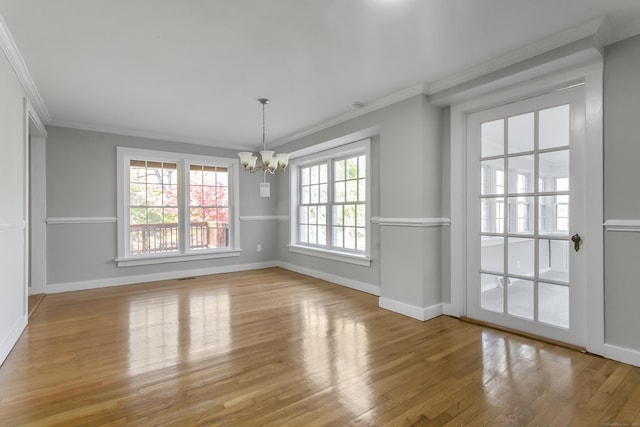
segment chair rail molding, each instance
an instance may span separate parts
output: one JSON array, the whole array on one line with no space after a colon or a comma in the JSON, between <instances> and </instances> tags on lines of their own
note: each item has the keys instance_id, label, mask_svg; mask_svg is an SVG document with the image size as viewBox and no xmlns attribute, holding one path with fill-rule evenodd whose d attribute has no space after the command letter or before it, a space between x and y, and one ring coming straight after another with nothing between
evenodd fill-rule
<instances>
[{"instance_id":1,"label":"chair rail molding","mask_svg":"<svg viewBox=\"0 0 640 427\"><path fill-rule=\"evenodd\" d=\"M640 232L640 220L618 219L609 219L604 222L603 225L606 231L619 232Z\"/></svg>"},{"instance_id":2,"label":"chair rail molding","mask_svg":"<svg viewBox=\"0 0 640 427\"><path fill-rule=\"evenodd\" d=\"M415 227L434 227L449 226L452 221L448 218L405 218L383 217L372 217L371 220L372 224L377 224L381 226L392 226Z\"/></svg>"},{"instance_id":3,"label":"chair rail molding","mask_svg":"<svg viewBox=\"0 0 640 427\"><path fill-rule=\"evenodd\" d=\"M50 217L45 220L47 224L51 225L56 224L86 224L109 223L117 223L117 217Z\"/></svg>"}]
</instances>

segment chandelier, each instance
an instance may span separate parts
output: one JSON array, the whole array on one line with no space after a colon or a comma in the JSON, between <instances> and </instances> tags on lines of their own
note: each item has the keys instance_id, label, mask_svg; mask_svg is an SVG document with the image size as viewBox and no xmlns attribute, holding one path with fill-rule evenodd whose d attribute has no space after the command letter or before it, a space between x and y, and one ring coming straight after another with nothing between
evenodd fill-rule
<instances>
[{"instance_id":1,"label":"chandelier","mask_svg":"<svg viewBox=\"0 0 640 427\"><path fill-rule=\"evenodd\" d=\"M238 154L241 163L244 169L252 173L262 170L266 177L267 172L274 174L277 172L284 172L288 165L289 157L290 153L281 153L277 154L273 151L266 150L265 131L265 105L269 103L269 99L263 98L257 99L262 105L262 151L257 155L251 152L239 152Z\"/></svg>"}]
</instances>

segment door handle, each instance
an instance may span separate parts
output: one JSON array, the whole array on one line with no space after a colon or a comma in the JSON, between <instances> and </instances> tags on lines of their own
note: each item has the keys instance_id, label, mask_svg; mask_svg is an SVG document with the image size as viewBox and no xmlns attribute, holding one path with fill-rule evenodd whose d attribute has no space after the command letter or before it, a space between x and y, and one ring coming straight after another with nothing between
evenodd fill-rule
<instances>
[{"instance_id":1,"label":"door handle","mask_svg":"<svg viewBox=\"0 0 640 427\"><path fill-rule=\"evenodd\" d=\"M582 242L582 238L577 233L572 236L571 235L571 240L574 244L574 248L576 252L579 251Z\"/></svg>"}]
</instances>

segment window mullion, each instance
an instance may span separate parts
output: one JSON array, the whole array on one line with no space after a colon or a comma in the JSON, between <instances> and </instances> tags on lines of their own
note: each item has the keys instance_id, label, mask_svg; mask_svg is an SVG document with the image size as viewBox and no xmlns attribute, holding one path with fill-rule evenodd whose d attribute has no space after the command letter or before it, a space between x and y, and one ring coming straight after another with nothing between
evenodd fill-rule
<instances>
[{"instance_id":1,"label":"window mullion","mask_svg":"<svg viewBox=\"0 0 640 427\"><path fill-rule=\"evenodd\" d=\"M178 162L177 167L181 169L178 174L178 220L180 233L178 237L178 247L180 253L187 253L190 249L187 243L188 241L187 236L189 236L189 226L190 222L189 213L187 208L189 205L189 163L185 160Z\"/></svg>"},{"instance_id":2,"label":"window mullion","mask_svg":"<svg viewBox=\"0 0 640 427\"><path fill-rule=\"evenodd\" d=\"M326 248L330 250L334 248L333 243L333 219L334 197L334 190L335 186L334 177L333 159L327 159L327 204L326 208L327 212L326 227L327 236L326 241Z\"/></svg>"}]
</instances>

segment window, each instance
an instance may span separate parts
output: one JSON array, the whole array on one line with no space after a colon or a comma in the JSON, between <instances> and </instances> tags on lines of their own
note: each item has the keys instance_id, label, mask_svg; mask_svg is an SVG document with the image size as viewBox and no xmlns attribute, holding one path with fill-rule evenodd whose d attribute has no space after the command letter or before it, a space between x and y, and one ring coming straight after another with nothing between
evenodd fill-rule
<instances>
[{"instance_id":1,"label":"window","mask_svg":"<svg viewBox=\"0 0 640 427\"><path fill-rule=\"evenodd\" d=\"M556 195L555 216L556 222L555 227L556 231L568 231L569 219L569 194ZM569 177L556 177L555 180L556 181L555 185L556 191L560 191L569 192Z\"/></svg>"},{"instance_id":2,"label":"window","mask_svg":"<svg viewBox=\"0 0 640 427\"><path fill-rule=\"evenodd\" d=\"M237 224L237 210L234 206L237 177L237 160L118 147L118 266L138 265L231 256L239 256Z\"/></svg>"},{"instance_id":3,"label":"window","mask_svg":"<svg viewBox=\"0 0 640 427\"><path fill-rule=\"evenodd\" d=\"M291 165L291 227L291 251L365 265L370 265L369 250L369 198L369 139L324 151L294 160Z\"/></svg>"}]
</instances>

